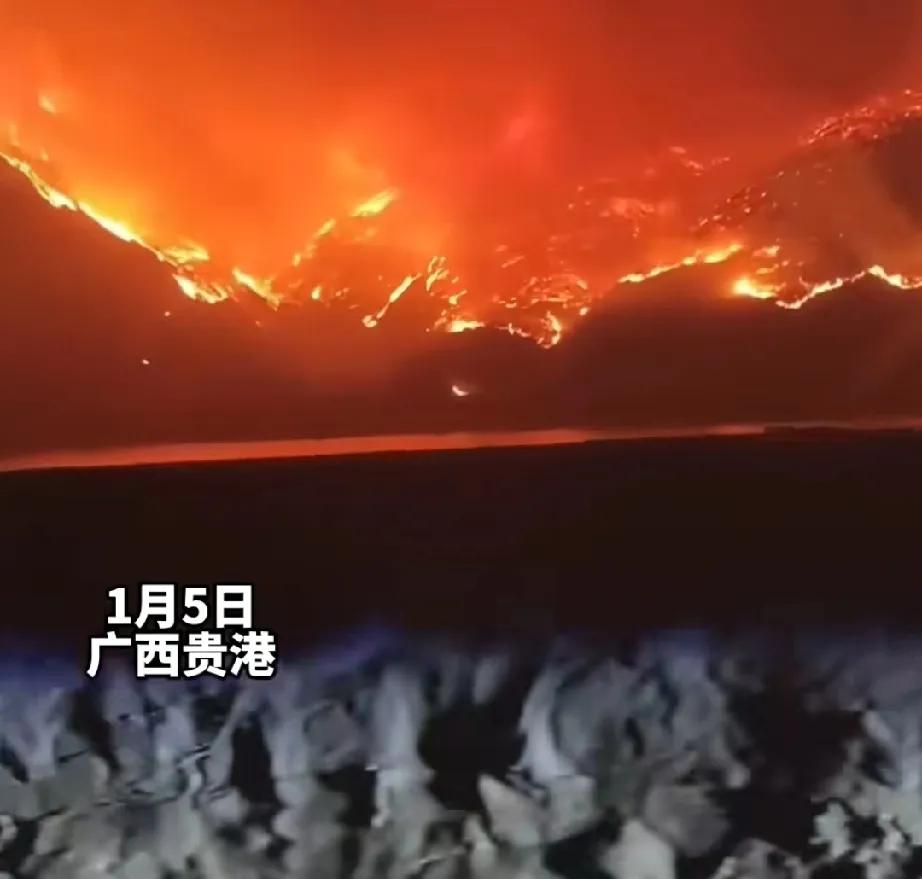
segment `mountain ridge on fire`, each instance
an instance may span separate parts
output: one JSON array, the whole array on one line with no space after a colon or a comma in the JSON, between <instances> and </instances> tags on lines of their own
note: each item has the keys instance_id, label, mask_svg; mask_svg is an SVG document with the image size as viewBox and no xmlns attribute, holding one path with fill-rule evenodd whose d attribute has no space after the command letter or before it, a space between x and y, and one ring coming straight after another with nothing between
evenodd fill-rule
<instances>
[{"instance_id":1,"label":"mountain ridge on fire","mask_svg":"<svg viewBox=\"0 0 922 879\"><path fill-rule=\"evenodd\" d=\"M436 259L403 279L373 308L354 301L326 308L323 294L266 305L264 284L238 271L236 305L208 305L179 294L176 274L191 283L197 256L176 271L177 252L152 254L121 227L72 201L13 156L0 190L3 319L7 327L0 365L15 380L0 388L0 410L15 417L2 442L2 452L107 444L552 427L683 427L723 423L902 417L921 415L922 307L918 222L922 184L912 159L922 135L922 102L915 92L886 97L823 123L760 183L737 189L690 232L676 233L713 189L732 180L732 162L701 162L678 148L667 155L659 175L687 200L667 209L655 181L644 191L583 188L587 203L610 212L591 244L596 262L610 232L636 244L638 255L663 250L666 261L629 270L624 253L615 254L612 282L596 289L571 264L580 247L550 231L556 250L533 258L555 270L531 274L525 287L511 286L500 298L501 310L537 315L538 347L527 324L503 323L465 313L449 262ZM356 237L400 207L399 192L384 191L322 234L314 247L363 264L369 254L334 238L334 228L349 227ZM506 251L500 264L531 267L529 255ZM438 300L437 313L414 304ZM38 409L34 399L54 399L55 405Z\"/></svg>"}]
</instances>

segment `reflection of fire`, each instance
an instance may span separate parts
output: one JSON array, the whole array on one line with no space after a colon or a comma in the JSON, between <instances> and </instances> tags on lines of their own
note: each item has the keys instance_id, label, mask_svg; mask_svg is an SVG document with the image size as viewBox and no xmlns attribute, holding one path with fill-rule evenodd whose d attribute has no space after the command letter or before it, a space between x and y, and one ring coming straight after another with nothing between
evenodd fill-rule
<instances>
[{"instance_id":1,"label":"reflection of fire","mask_svg":"<svg viewBox=\"0 0 922 879\"><path fill-rule=\"evenodd\" d=\"M181 291L190 298L212 304L250 293L274 308L285 302L307 302L358 309L365 328L376 328L407 301L426 314L430 329L457 334L490 326L552 347L603 295L686 268L728 263L732 275L727 288L732 295L766 301L794 311L821 295L869 277L901 290L922 289L922 275L874 263L805 280L816 273L799 240L786 240L766 219L783 213L780 194L801 169L778 171L766 186L743 189L688 233L680 229L682 217L674 199L640 197L611 179L580 186L561 212L551 215L534 240L525 235L514 245L492 241L475 253L421 253L419 246L409 246L399 213L407 196L397 187L385 186L321 225L285 267L270 275L256 274L198 243L135 230L130 222L98 209L92 201L71 195L59 176L45 145L25 147L19 125L10 122L2 157L53 207L81 213L115 237L148 251L168 267ZM803 141L802 150L812 158L811 174L828 174L829 155L843 144L874 144L897 125L922 118L922 95L907 92L825 121ZM701 162L674 146L665 159L682 173L699 179L728 161ZM41 91L34 100L45 115L58 116L63 112L52 94ZM527 137L530 129L520 118L509 131L513 141ZM632 255L647 268L626 272L618 270ZM470 390L453 384L452 394L466 397ZM662 262L646 261L648 254L658 255Z\"/></svg>"}]
</instances>

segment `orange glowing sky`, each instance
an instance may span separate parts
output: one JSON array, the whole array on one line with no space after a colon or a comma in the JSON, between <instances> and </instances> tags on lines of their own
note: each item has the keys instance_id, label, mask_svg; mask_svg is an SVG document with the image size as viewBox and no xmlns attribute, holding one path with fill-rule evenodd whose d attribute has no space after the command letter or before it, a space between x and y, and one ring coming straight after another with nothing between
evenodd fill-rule
<instances>
[{"instance_id":1,"label":"orange glowing sky","mask_svg":"<svg viewBox=\"0 0 922 879\"><path fill-rule=\"evenodd\" d=\"M552 186L618 170L644 151L677 142L712 155L789 136L813 116L900 76L913 39L912 3L895 3L885 17L833 0L809 5L737 2L632 4L604 0L513 2L313 2L238 0L216 3L39 0L27 3L6 2L0 34L0 115L15 122L25 143L49 150L69 192L154 237L191 238L258 277L286 263L328 217L341 215L370 194L393 185L407 194L402 233L407 248L428 254L462 246L471 237L470 223L522 208L523 199L542 199Z\"/></svg>"}]
</instances>

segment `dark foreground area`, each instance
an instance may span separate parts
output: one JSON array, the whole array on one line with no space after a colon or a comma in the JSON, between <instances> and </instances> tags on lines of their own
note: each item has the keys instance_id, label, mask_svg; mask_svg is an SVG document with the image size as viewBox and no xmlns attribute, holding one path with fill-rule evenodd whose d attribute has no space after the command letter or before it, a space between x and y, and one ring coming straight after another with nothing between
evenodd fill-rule
<instances>
[{"instance_id":1,"label":"dark foreground area","mask_svg":"<svg viewBox=\"0 0 922 879\"><path fill-rule=\"evenodd\" d=\"M911 432L777 431L761 436L607 442L564 447L373 455L344 458L5 474L0 480L0 573L8 594L0 624L7 634L44 636L81 646L104 627L107 588L146 581L184 583L253 582L257 623L299 643L369 622L477 634L594 630L605 635L649 626L876 621L911 626L921 621L922 589L918 580L919 506L922 501L922 437Z\"/></svg>"},{"instance_id":2,"label":"dark foreground area","mask_svg":"<svg viewBox=\"0 0 922 879\"><path fill-rule=\"evenodd\" d=\"M90 635L104 631L109 587L147 582L253 582L257 625L278 631L280 668L272 679L139 680L116 656L105 656L101 676L88 680L80 662L0 645L0 877L164 879L288 879L840 879L915 879L922 871L922 770L916 508L922 493L922 437L912 432L798 431L741 437L603 442L565 447L369 455L358 457L10 473L0 479L5 633L85 653ZM826 631L831 623L851 624L851 633ZM370 622L410 630L359 629Z\"/></svg>"}]
</instances>

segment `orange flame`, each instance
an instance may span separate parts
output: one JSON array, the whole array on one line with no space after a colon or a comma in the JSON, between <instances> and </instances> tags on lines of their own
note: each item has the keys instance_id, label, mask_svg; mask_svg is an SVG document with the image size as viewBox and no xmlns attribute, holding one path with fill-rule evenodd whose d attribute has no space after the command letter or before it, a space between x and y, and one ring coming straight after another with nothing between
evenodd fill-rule
<instances>
[{"instance_id":1,"label":"orange flame","mask_svg":"<svg viewBox=\"0 0 922 879\"><path fill-rule=\"evenodd\" d=\"M708 251L698 251L675 262L655 266L647 271L628 274L621 277L618 283L627 284L638 284L683 268L687 268L698 265L712 265L724 262L742 251L745 247L737 242Z\"/></svg>"},{"instance_id":2,"label":"orange flame","mask_svg":"<svg viewBox=\"0 0 922 879\"><path fill-rule=\"evenodd\" d=\"M382 297L369 309L367 302L350 302L350 307L362 309L364 327L376 328L406 296L432 309L430 329L453 334L490 328L532 340L545 347L557 345L574 322L587 315L603 296L621 285L638 285L683 269L729 263L743 270L729 283L732 296L766 301L794 312L821 295L871 277L893 288L908 291L922 289L922 277L877 265L818 281L804 281L804 263L786 255L787 244L746 241L747 235L720 234L681 257L623 274L585 270L566 248L570 245L579 254L580 236L572 230L551 234L536 248L519 243L493 247L490 269L474 279L491 294L487 297L451 266L457 258L393 246L388 226L379 225L405 195L396 187L385 187L324 223L276 274L262 275L215 259L206 246L186 240L159 242L124 218L114 217L52 182L57 177L44 149L24 150L19 127L13 122L7 125L7 147L0 157L31 184L36 193L54 208L79 213L122 242L145 249L168 268L180 291L190 299L212 304L250 294L274 308L289 300L328 304L354 298L348 270L359 273L359 283ZM922 114L922 95L906 91L896 105L878 102L822 123L804 142L811 148L839 139L880 137L883 111L901 118ZM596 212L596 222L626 222L634 239L643 225L672 215L672 203L610 193L596 199L584 185L577 200L568 204L571 213L584 208ZM694 176L728 160L705 163L692 159L682 147L673 147L670 156ZM40 92L35 100L44 114L61 114L59 102L50 92ZM748 217L767 192L753 189L741 210ZM404 259L396 271L373 262L384 254ZM697 226L721 226L727 215L719 211ZM603 233L597 247L604 251L608 244Z\"/></svg>"}]
</instances>

